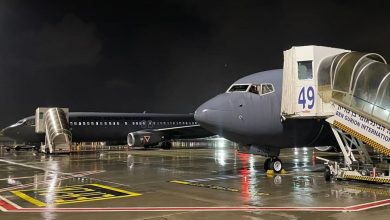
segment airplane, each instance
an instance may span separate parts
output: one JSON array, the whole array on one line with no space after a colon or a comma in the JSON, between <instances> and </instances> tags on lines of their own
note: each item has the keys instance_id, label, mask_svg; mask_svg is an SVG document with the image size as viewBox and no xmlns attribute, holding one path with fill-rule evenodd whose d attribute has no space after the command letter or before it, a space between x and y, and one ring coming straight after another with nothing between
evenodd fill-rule
<instances>
[{"instance_id":1,"label":"airplane","mask_svg":"<svg viewBox=\"0 0 390 220\"><path fill-rule=\"evenodd\" d=\"M163 149L167 149L171 148L171 139L202 138L214 135L213 134L199 126L195 120L193 114L168 114L146 113L111 113L89 112L69 112L69 124L73 142L104 142L115 145L128 144L132 146L142 147L146 148L160 144ZM35 132L35 115L21 119L16 123L0 131L6 136L30 145L34 145L37 149L45 139L45 134L39 134Z\"/></svg>"},{"instance_id":2,"label":"airplane","mask_svg":"<svg viewBox=\"0 0 390 220\"><path fill-rule=\"evenodd\" d=\"M218 95L199 106L195 112L195 120L203 127L213 133L239 144L239 151L253 154L257 154L268 157L264 164L264 169L276 172L281 172L283 167L282 162L278 157L282 148L308 147L316 147L337 146L337 142L328 123L322 119L314 119L284 120L281 116L281 99L283 79L283 69L276 69L256 73L242 78L233 83L226 92Z\"/></svg>"}]
</instances>

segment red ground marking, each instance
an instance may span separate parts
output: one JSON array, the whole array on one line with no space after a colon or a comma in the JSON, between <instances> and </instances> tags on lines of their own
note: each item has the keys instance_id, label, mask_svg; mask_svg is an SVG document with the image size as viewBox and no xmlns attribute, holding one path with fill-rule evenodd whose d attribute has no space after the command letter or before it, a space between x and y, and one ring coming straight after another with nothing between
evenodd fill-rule
<instances>
[{"instance_id":1,"label":"red ground marking","mask_svg":"<svg viewBox=\"0 0 390 220\"><path fill-rule=\"evenodd\" d=\"M6 201L0 199L0 206L4 208L5 210L10 211L17 210L18 208L11 204Z\"/></svg>"},{"instance_id":2,"label":"red ground marking","mask_svg":"<svg viewBox=\"0 0 390 220\"><path fill-rule=\"evenodd\" d=\"M385 199L387 200L382 200L368 203L345 207L112 207L90 208L20 208L16 207L12 204L4 200L0 200L0 206L4 209L9 212L148 212L152 212L187 211L324 211L328 212L341 211L345 211L349 212L360 211L370 209L387 205L390 205L390 199Z\"/></svg>"}]
</instances>

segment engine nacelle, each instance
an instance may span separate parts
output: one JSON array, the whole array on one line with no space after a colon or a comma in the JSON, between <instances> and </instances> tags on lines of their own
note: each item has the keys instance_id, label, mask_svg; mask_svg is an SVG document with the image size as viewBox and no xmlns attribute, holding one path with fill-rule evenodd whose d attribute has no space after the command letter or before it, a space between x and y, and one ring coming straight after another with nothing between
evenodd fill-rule
<instances>
[{"instance_id":1,"label":"engine nacelle","mask_svg":"<svg viewBox=\"0 0 390 220\"><path fill-rule=\"evenodd\" d=\"M141 147L149 146L153 146L159 144L164 138L161 134L153 132L138 131L136 132L132 132L128 134L127 138L127 142L130 147L137 146L143 146Z\"/></svg>"},{"instance_id":2,"label":"engine nacelle","mask_svg":"<svg viewBox=\"0 0 390 220\"><path fill-rule=\"evenodd\" d=\"M313 147L317 150L323 152L336 152L334 151L339 152L336 150L338 149L332 146L321 146L319 147Z\"/></svg>"}]
</instances>

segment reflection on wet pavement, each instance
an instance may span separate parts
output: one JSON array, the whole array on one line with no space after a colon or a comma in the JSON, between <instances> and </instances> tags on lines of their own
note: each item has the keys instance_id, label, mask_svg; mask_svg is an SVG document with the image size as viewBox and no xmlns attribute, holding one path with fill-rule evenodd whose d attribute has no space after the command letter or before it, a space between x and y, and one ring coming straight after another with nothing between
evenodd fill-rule
<instances>
[{"instance_id":1,"label":"reflection on wet pavement","mask_svg":"<svg viewBox=\"0 0 390 220\"><path fill-rule=\"evenodd\" d=\"M328 153L314 152L312 148L284 149L280 156L288 173L267 176L263 169L264 157L237 152L233 146L223 143L204 149L142 150L110 151L64 155L46 155L36 154L31 151L21 152L8 152L0 149L0 196L24 208L37 208L37 203L46 208L145 207L272 207L346 207L390 198L390 188L385 185L372 185L360 182L340 181L326 182L323 176L324 164L315 159L315 155L341 160L339 153ZM300 218L345 218L345 215L335 215L329 212L310 215L304 212L296 212L280 211L276 213L237 211L231 214L193 212L192 214L172 211L171 219L189 218L194 219L207 215L216 219L235 219L243 217L258 218ZM100 217L135 218L155 218L167 215L159 212L142 212L122 214L109 213L99 213ZM72 214L79 217L80 213L71 213L43 212L31 214L43 219L69 219ZM383 207L362 211L361 217L368 213L381 218L389 215L390 209L387 205ZM0 213L1 219L13 219L12 213ZM132 193L139 195L126 197ZM90 218L95 217L90 212Z\"/></svg>"}]
</instances>

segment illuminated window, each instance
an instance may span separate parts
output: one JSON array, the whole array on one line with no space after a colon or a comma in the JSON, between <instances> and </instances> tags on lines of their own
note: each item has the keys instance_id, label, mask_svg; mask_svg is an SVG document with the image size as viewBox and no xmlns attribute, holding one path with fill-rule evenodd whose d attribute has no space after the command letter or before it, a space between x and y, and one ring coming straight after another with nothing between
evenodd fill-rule
<instances>
[{"instance_id":1,"label":"illuminated window","mask_svg":"<svg viewBox=\"0 0 390 220\"><path fill-rule=\"evenodd\" d=\"M312 61L298 61L298 79L301 80L309 79L313 79Z\"/></svg>"}]
</instances>

